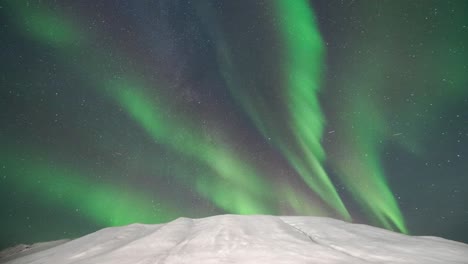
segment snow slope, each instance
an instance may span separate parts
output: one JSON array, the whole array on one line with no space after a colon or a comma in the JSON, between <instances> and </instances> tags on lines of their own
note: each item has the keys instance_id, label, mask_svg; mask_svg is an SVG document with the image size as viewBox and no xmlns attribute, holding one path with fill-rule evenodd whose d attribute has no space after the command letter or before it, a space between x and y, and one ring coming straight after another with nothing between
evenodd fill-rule
<instances>
[{"instance_id":1,"label":"snow slope","mask_svg":"<svg viewBox=\"0 0 468 264\"><path fill-rule=\"evenodd\" d=\"M270 264L285 263L422 263L468 263L468 245L435 237L412 237L369 226L353 224L328 218L313 217L273 216L258 215L252 216L222 215L199 219L180 218L169 223L154 225L133 224L128 226L107 228L54 247L27 255L23 251L20 257L8 260L7 264L30 264L34 263L61 264L73 263L78 264L118 264L129 263L136 264L171 263L266 263Z\"/></svg>"}]
</instances>

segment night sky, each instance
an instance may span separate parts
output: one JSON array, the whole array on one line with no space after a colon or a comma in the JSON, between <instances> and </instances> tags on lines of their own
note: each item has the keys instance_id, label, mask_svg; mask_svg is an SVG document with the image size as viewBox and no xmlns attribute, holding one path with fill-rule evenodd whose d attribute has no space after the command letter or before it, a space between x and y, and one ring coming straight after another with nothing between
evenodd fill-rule
<instances>
[{"instance_id":1,"label":"night sky","mask_svg":"<svg viewBox=\"0 0 468 264\"><path fill-rule=\"evenodd\" d=\"M432 235L468 243L468 1L407 0L367 1L244 0L44 1L0 1L0 210L0 249L16 244L78 237L105 227L135 223L162 223L181 217L203 217L220 214L259 214L324 216L377 226L413 235Z\"/></svg>"}]
</instances>

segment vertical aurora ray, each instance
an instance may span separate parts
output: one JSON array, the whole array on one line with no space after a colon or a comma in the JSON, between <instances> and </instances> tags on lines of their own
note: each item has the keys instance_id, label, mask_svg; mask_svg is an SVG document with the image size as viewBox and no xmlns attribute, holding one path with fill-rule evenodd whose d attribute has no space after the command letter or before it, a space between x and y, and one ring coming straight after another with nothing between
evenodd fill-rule
<instances>
[{"instance_id":1,"label":"vertical aurora ray","mask_svg":"<svg viewBox=\"0 0 468 264\"><path fill-rule=\"evenodd\" d=\"M365 101L361 98L354 98L352 105L353 113L359 113L359 115L347 120L347 126L352 128L348 136L344 136L345 140L346 154L342 154L337 164L341 177L340 177L354 197L361 205L365 210L370 218L382 225L387 229L396 230L404 233L408 233L404 220L394 196L385 178L380 159L380 153L381 139L385 132L385 125L379 113L378 109L374 108L369 102Z\"/></svg>"},{"instance_id":2,"label":"vertical aurora ray","mask_svg":"<svg viewBox=\"0 0 468 264\"><path fill-rule=\"evenodd\" d=\"M379 12L379 15L361 25L355 20L347 27L348 35L341 41L347 45L346 51L337 49L335 55L340 69L347 69L338 75L335 85L343 95L336 104L332 103L336 122L333 127L336 132L331 138L334 146L330 152L337 154L330 158L333 166L338 169L341 180L346 183L348 189L365 210L367 218L379 225L406 233L409 232L407 226L412 230L417 230L420 225L414 223L413 205L413 194L404 192L397 180L403 180L410 190L421 187L418 182L446 177L445 172L423 172L440 150L434 149L446 149L447 138L443 139L437 131L445 132L448 128L437 125L448 126L453 121L451 117L446 116L450 123L442 121L453 106L462 105L466 97L466 68L467 54L465 46L467 35L462 33L466 20L466 4L440 5L435 1L424 2L425 11L421 11L421 2L358 3L348 15L352 17L370 17ZM407 160L416 159L415 171L411 171L408 179L404 179L400 173L406 170ZM444 9L438 15L427 10ZM394 149L398 150L397 158L391 155ZM394 16L404 12L408 18ZM445 147L435 147L440 140ZM419 159L424 160L418 168ZM408 220L403 215L408 213Z\"/></svg>"},{"instance_id":3,"label":"vertical aurora ray","mask_svg":"<svg viewBox=\"0 0 468 264\"><path fill-rule=\"evenodd\" d=\"M371 89L379 85L384 77L383 70L378 67L372 66L368 60L359 68L359 72L351 71L343 84L349 92L346 103L339 106L346 113L340 123L336 128L335 136L336 140L333 152L336 154L330 159L338 171L339 177L353 197L361 206L370 220L388 229L408 233L405 222L396 200L386 179L381 160L381 152L384 146L384 139L389 136L388 126L381 111L370 98L370 94L365 95L359 92L359 89ZM365 78L361 76L365 72Z\"/></svg>"},{"instance_id":4,"label":"vertical aurora ray","mask_svg":"<svg viewBox=\"0 0 468 264\"><path fill-rule=\"evenodd\" d=\"M351 218L336 190L322 165L325 155L320 142L324 124L324 118L319 105L317 95L320 85L324 50L322 40L317 28L312 11L306 1L285 1L280 0L272 2L271 8L274 14L272 19L278 28L276 32L278 45L271 49L269 43L262 42L256 57L252 58L246 44L241 40L249 38L242 36L232 37L220 24L215 10L208 5L201 7L200 16L216 41L218 57L221 72L231 93L247 114L265 139L271 140L309 188L319 195L323 201L337 212L345 219ZM259 70L270 71L265 75L270 75L272 80L266 81L258 79L255 72ZM265 68L270 64L276 65L276 69ZM267 23L264 21L254 21L258 23ZM275 97L275 92L282 96ZM271 81L278 79L278 83ZM258 85L264 89L257 89Z\"/></svg>"},{"instance_id":5,"label":"vertical aurora ray","mask_svg":"<svg viewBox=\"0 0 468 264\"><path fill-rule=\"evenodd\" d=\"M296 156L292 153L287 154L288 158L308 186L327 202L333 206L345 219L350 219L350 216L322 165L325 155L321 142L324 124L324 118L319 105L317 93L321 85L324 46L312 10L306 1L292 1L278 0L275 8L278 12L276 15L279 20L280 31L285 43L284 62L283 78L286 89L285 97L288 98L287 106L289 111L290 125L299 143L300 154ZM282 146L284 152L288 153L286 149Z\"/></svg>"}]
</instances>

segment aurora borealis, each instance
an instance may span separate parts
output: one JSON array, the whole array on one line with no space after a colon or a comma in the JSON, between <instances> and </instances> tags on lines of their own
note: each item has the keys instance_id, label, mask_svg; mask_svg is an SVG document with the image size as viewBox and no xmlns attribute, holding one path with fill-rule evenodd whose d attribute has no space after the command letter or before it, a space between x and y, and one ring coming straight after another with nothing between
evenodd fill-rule
<instances>
[{"instance_id":1,"label":"aurora borealis","mask_svg":"<svg viewBox=\"0 0 468 264\"><path fill-rule=\"evenodd\" d=\"M1 246L80 236L104 227L140 222L161 223L180 217L201 217L219 214L255 214L327 216L381 227L415 235L434 235L467 242L468 218L468 49L468 3L461 1L327 1L283 0L261 1L72 1L12 1L0 3L2 58L0 101L1 113L0 142Z\"/></svg>"}]
</instances>

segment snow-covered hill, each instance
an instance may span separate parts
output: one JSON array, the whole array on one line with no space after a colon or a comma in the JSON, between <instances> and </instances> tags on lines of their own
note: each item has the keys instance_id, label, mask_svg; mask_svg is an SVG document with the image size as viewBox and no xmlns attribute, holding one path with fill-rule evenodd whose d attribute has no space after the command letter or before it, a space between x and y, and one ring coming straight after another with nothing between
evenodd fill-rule
<instances>
[{"instance_id":1,"label":"snow-covered hill","mask_svg":"<svg viewBox=\"0 0 468 264\"><path fill-rule=\"evenodd\" d=\"M224 215L198 219L180 218L169 223L154 225L133 224L128 226L107 228L77 239L37 252L27 254L27 250L34 250L34 247L21 251L17 258L10 256L7 264L30 264L34 263L61 264L75 263L84 264L120 264L127 263L137 264L172 263L265 263L269 264L284 263L403 263L468 263L468 245L434 237L412 237L369 226L353 224L328 218L312 217L284 217L257 215L253 216Z\"/></svg>"}]
</instances>

